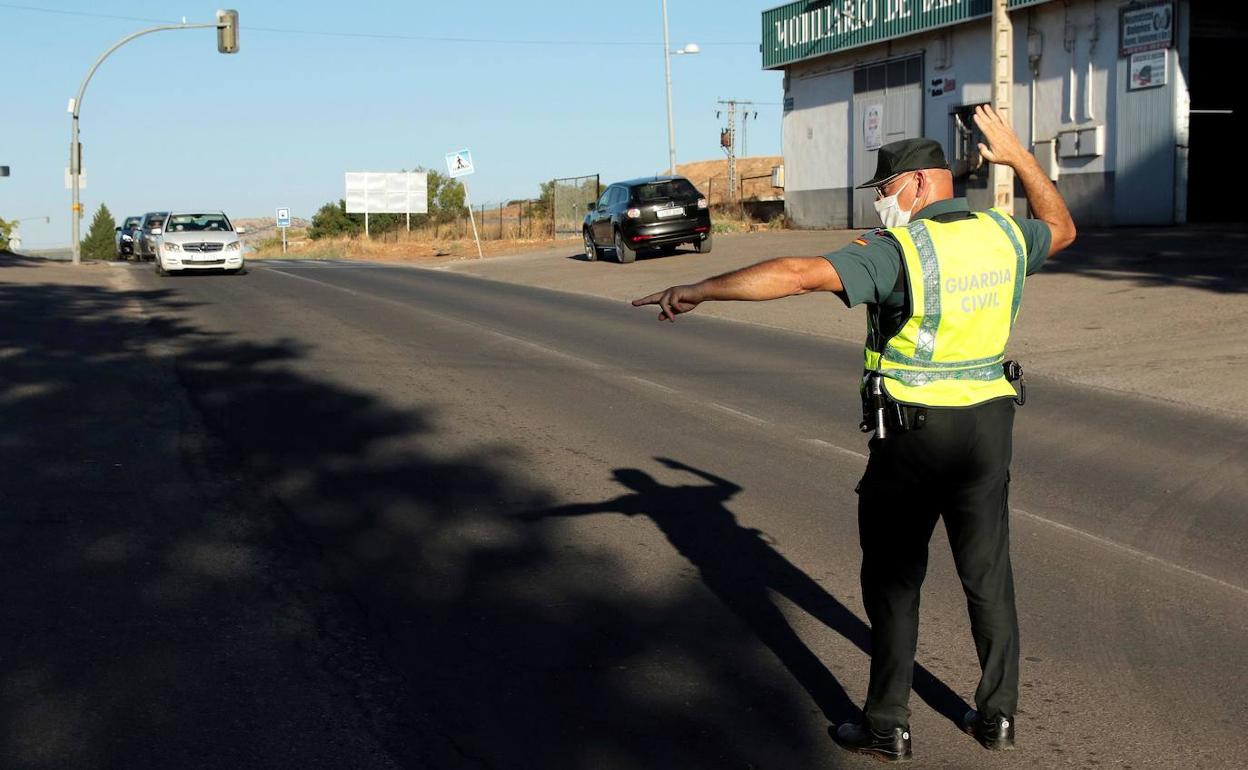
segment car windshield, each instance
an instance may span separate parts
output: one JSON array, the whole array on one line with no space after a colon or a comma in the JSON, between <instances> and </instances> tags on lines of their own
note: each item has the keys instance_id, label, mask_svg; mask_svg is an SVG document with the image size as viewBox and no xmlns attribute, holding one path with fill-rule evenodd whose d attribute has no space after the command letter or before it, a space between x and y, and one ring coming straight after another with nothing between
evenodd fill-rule
<instances>
[{"instance_id":1,"label":"car windshield","mask_svg":"<svg viewBox=\"0 0 1248 770\"><path fill-rule=\"evenodd\" d=\"M223 214L176 214L169 217L166 227L166 232L229 231L233 228Z\"/></svg>"},{"instance_id":2,"label":"car windshield","mask_svg":"<svg viewBox=\"0 0 1248 770\"><path fill-rule=\"evenodd\" d=\"M144 223L143 227L148 229L160 226L166 215L164 214L157 214L148 216Z\"/></svg>"},{"instance_id":3,"label":"car windshield","mask_svg":"<svg viewBox=\"0 0 1248 770\"><path fill-rule=\"evenodd\" d=\"M671 180L639 185L635 189L635 196L638 201L643 202L671 199L690 199L699 197L695 187L688 181L684 179Z\"/></svg>"},{"instance_id":4,"label":"car windshield","mask_svg":"<svg viewBox=\"0 0 1248 770\"><path fill-rule=\"evenodd\" d=\"M128 229L139 226L141 220L137 217L133 217L126 219L123 225L123 229Z\"/></svg>"}]
</instances>

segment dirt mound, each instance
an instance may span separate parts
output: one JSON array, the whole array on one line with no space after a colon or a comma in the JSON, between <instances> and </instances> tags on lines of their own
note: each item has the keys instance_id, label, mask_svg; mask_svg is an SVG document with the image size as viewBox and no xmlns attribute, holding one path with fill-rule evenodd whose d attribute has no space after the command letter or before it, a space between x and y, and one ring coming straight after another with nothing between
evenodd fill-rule
<instances>
[{"instance_id":1,"label":"dirt mound","mask_svg":"<svg viewBox=\"0 0 1248 770\"><path fill-rule=\"evenodd\" d=\"M783 199L783 188L771 187L772 168L783 164L783 156L758 156L737 159L737 172L742 198L762 200ZM677 173L686 177L713 203L723 202L727 197L727 158L722 159L678 164Z\"/></svg>"}]
</instances>

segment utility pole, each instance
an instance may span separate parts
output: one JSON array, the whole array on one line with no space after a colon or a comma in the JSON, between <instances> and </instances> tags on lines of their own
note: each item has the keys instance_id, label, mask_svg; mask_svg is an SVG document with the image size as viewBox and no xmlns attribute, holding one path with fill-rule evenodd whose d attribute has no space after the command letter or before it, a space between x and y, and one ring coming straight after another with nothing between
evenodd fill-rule
<instances>
[{"instance_id":1,"label":"utility pole","mask_svg":"<svg viewBox=\"0 0 1248 770\"><path fill-rule=\"evenodd\" d=\"M1012 125L1013 55L1013 28L1007 10L1007 0L994 0L992 22L992 75L991 98L992 106L1008 125ZM989 170L989 186L993 194L993 205L1013 213L1014 195L1014 172L1007 166L992 163Z\"/></svg>"},{"instance_id":2,"label":"utility pole","mask_svg":"<svg viewBox=\"0 0 1248 770\"><path fill-rule=\"evenodd\" d=\"M716 103L727 105L728 123L728 129L721 131L721 146L726 152L728 156L728 202L735 202L739 196L736 162L736 117L738 105L754 105L752 101L729 99L721 99Z\"/></svg>"}]
</instances>

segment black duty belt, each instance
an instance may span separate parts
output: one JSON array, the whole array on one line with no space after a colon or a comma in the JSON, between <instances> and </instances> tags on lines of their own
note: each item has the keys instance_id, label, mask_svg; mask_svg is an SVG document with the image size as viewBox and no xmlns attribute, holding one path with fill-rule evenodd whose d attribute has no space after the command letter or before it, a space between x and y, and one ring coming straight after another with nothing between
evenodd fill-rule
<instances>
[{"instance_id":1,"label":"black duty belt","mask_svg":"<svg viewBox=\"0 0 1248 770\"><path fill-rule=\"evenodd\" d=\"M901 404L888 397L882 386L882 375L877 372L869 372L866 376L863 389L863 419L858 428L864 432L875 432L877 438L886 438L889 432L902 432L920 429L927 423L928 411L926 407ZM1008 360L1003 363L1003 371L1007 380L1018 385L1018 394L1013 400L1020 406L1026 403L1026 385L1021 364L1013 360Z\"/></svg>"}]
</instances>

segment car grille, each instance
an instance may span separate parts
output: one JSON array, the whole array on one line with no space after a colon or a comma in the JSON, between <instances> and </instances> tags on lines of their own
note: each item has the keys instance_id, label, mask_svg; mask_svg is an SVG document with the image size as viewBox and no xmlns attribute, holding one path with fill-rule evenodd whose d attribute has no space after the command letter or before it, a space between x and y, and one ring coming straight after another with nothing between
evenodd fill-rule
<instances>
[{"instance_id":1,"label":"car grille","mask_svg":"<svg viewBox=\"0 0 1248 770\"><path fill-rule=\"evenodd\" d=\"M200 242L202 243L186 243L182 245L182 250L189 252L217 252L223 250L224 244L218 243Z\"/></svg>"},{"instance_id":2,"label":"car grille","mask_svg":"<svg viewBox=\"0 0 1248 770\"><path fill-rule=\"evenodd\" d=\"M182 261L187 264L192 264L198 266L218 266L226 264L224 259L186 259Z\"/></svg>"}]
</instances>

